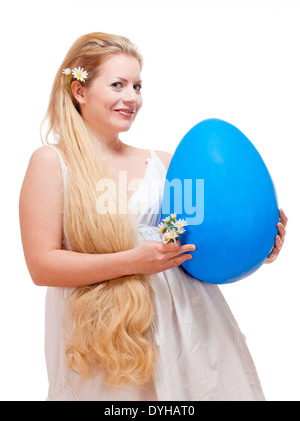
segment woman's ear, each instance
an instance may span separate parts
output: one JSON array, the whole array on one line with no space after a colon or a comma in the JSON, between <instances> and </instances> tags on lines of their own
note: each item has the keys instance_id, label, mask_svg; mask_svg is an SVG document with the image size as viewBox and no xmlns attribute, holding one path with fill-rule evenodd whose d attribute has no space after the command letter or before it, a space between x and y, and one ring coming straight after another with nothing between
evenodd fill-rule
<instances>
[{"instance_id":1,"label":"woman's ear","mask_svg":"<svg viewBox=\"0 0 300 421\"><path fill-rule=\"evenodd\" d=\"M71 90L74 97L79 104L84 104L85 102L85 90L84 88L79 81L75 80L77 81L73 81L71 85Z\"/></svg>"}]
</instances>

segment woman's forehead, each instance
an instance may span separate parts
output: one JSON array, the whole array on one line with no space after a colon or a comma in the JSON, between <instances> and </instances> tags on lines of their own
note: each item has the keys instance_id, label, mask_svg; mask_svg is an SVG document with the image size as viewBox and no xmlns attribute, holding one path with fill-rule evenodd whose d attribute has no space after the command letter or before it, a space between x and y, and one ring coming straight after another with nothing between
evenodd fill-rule
<instances>
[{"instance_id":1,"label":"woman's forehead","mask_svg":"<svg viewBox=\"0 0 300 421\"><path fill-rule=\"evenodd\" d=\"M128 79L136 78L140 79L140 66L138 61L135 57L124 54L114 54L105 59L106 60L99 65L99 71L98 75L100 75L106 78L117 77Z\"/></svg>"}]
</instances>

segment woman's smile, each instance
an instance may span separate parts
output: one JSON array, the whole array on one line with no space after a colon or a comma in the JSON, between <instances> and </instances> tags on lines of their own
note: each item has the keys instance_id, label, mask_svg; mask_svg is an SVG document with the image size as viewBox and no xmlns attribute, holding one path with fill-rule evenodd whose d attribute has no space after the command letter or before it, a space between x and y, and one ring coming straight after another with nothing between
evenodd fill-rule
<instances>
[{"instance_id":1,"label":"woman's smile","mask_svg":"<svg viewBox=\"0 0 300 421\"><path fill-rule=\"evenodd\" d=\"M130 119L134 117L135 111L130 109L118 109L120 110L115 110L117 113L125 117Z\"/></svg>"}]
</instances>

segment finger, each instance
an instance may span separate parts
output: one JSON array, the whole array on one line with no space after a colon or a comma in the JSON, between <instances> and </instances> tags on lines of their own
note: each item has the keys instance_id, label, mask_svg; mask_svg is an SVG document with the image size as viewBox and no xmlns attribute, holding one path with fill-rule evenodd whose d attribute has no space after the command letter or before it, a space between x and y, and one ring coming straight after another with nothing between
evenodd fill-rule
<instances>
[{"instance_id":1,"label":"finger","mask_svg":"<svg viewBox=\"0 0 300 421\"><path fill-rule=\"evenodd\" d=\"M162 244L162 251L166 253L172 253L177 252L180 248L181 245L179 240L176 240L176 242L171 242Z\"/></svg>"},{"instance_id":2,"label":"finger","mask_svg":"<svg viewBox=\"0 0 300 421\"><path fill-rule=\"evenodd\" d=\"M181 265L181 264L187 260L189 260L193 258L191 254L181 254L181 255L174 257L170 259L169 258L168 264L168 268L170 268Z\"/></svg>"},{"instance_id":3,"label":"finger","mask_svg":"<svg viewBox=\"0 0 300 421\"><path fill-rule=\"evenodd\" d=\"M277 256L275 256L272 252L268 257L266 261L264 262L268 264L274 262L276 260Z\"/></svg>"},{"instance_id":4,"label":"finger","mask_svg":"<svg viewBox=\"0 0 300 421\"><path fill-rule=\"evenodd\" d=\"M277 255L278 254L282 247L283 242L279 235L278 234L275 238L275 250L277 251Z\"/></svg>"},{"instance_id":5,"label":"finger","mask_svg":"<svg viewBox=\"0 0 300 421\"><path fill-rule=\"evenodd\" d=\"M161 249L159 250L163 253L165 253L167 258L173 257L178 255L179 254L180 246L181 248L180 241L179 240L173 241L169 243L163 243Z\"/></svg>"},{"instance_id":6,"label":"finger","mask_svg":"<svg viewBox=\"0 0 300 421\"><path fill-rule=\"evenodd\" d=\"M170 258L180 255L184 253L190 252L195 250L196 249L195 245L191 244L186 244L182 246L177 250L171 251L169 254Z\"/></svg>"},{"instance_id":7,"label":"finger","mask_svg":"<svg viewBox=\"0 0 300 421\"><path fill-rule=\"evenodd\" d=\"M285 238L286 230L284 225L280 222L278 222L277 227L280 237L282 241L283 242Z\"/></svg>"},{"instance_id":8,"label":"finger","mask_svg":"<svg viewBox=\"0 0 300 421\"><path fill-rule=\"evenodd\" d=\"M183 253L191 251L195 251L196 250L196 246L193 244L186 244L182 246L181 246L179 250L180 255L182 253Z\"/></svg>"},{"instance_id":9,"label":"finger","mask_svg":"<svg viewBox=\"0 0 300 421\"><path fill-rule=\"evenodd\" d=\"M272 250L271 254L268 256L268 260L273 261L277 258L282 247L283 242L282 242L281 238L277 235L275 238L275 245Z\"/></svg>"},{"instance_id":10,"label":"finger","mask_svg":"<svg viewBox=\"0 0 300 421\"><path fill-rule=\"evenodd\" d=\"M284 226L285 227L286 227L288 219L288 218L282 209L279 209L280 219L280 223L281 221Z\"/></svg>"}]
</instances>

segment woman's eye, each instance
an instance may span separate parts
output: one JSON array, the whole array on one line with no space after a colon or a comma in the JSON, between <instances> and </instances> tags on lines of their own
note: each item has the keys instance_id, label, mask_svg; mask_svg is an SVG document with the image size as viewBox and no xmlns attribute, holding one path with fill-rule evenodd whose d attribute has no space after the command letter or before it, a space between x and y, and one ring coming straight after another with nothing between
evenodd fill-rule
<instances>
[{"instance_id":1,"label":"woman's eye","mask_svg":"<svg viewBox=\"0 0 300 421\"><path fill-rule=\"evenodd\" d=\"M112 83L112 86L117 89L121 88L122 87L122 83L120 82L116 82ZM138 92L141 91L142 87L140 84L136 84L138 85L134 85L134 89L138 91Z\"/></svg>"}]
</instances>

